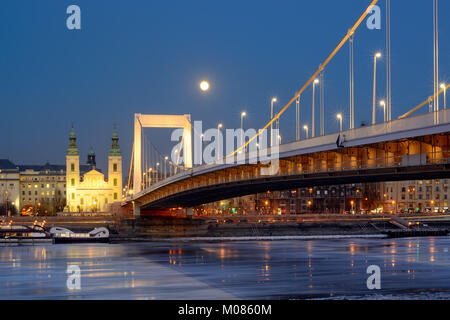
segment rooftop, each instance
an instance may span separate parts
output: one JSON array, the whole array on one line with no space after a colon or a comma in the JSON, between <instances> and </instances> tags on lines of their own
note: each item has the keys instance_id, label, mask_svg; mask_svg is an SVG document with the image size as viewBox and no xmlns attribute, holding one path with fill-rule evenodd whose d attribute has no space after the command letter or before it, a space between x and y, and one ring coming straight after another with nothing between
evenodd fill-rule
<instances>
[{"instance_id":1,"label":"rooftop","mask_svg":"<svg viewBox=\"0 0 450 320\"><path fill-rule=\"evenodd\" d=\"M9 160L7 159L0 159L0 170L17 170L18 166L17 166Z\"/></svg>"}]
</instances>

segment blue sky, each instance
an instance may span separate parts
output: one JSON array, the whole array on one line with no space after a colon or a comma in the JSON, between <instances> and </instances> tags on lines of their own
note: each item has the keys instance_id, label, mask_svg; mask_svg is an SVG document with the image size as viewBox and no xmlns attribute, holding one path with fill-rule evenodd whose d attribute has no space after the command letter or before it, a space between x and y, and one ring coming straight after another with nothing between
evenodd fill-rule
<instances>
[{"instance_id":1,"label":"blue sky","mask_svg":"<svg viewBox=\"0 0 450 320\"><path fill-rule=\"evenodd\" d=\"M133 133L133 114L191 114L194 120L203 120L205 128L216 127L220 121L228 128L240 127L240 111L247 111L245 127L261 128L269 118L269 100L276 95L280 102L277 108L288 101L343 37L370 2L363 0L332 1L328 0L303 1L295 0L190 0L157 1L149 0L88 0L3 0L0 15L0 109L0 157L22 164L64 163L70 127L74 122L83 163L91 146L95 149L99 166L104 169L113 125L117 123L125 165L129 163ZM405 6L405 1L392 1L392 69L393 119L430 97L433 89L432 0L416 0ZM364 23L355 36L355 86L356 124L371 120L373 53L385 50L384 0L382 0L382 30L368 30ZM348 48L346 45L325 71L325 87L326 130L331 133L337 129L336 112L344 113L344 127L348 127ZM449 40L450 22L445 18L450 9L450 1L440 1L440 77L442 81L450 80ZM66 27L66 8L73 3L79 5L82 12L82 31L69 31ZM145 131L163 153L168 153L172 147L167 142L171 131L153 129ZM293 106L281 119L282 135L289 141L295 136L295 111ZM311 123L311 88L302 97L302 123ZM379 64L377 97L385 97L385 59L380 59ZM213 87L206 95L198 90L198 83L207 78ZM383 118L379 109L378 120Z\"/></svg>"}]
</instances>

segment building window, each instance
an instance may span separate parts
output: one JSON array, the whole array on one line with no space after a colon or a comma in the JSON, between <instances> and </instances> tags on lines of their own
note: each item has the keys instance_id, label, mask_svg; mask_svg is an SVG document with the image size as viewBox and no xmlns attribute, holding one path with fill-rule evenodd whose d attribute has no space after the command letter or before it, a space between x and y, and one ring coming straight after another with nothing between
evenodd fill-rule
<instances>
[{"instance_id":1,"label":"building window","mask_svg":"<svg viewBox=\"0 0 450 320\"><path fill-rule=\"evenodd\" d=\"M117 193L114 193L114 200L117 200L118 196Z\"/></svg>"},{"instance_id":2,"label":"building window","mask_svg":"<svg viewBox=\"0 0 450 320\"><path fill-rule=\"evenodd\" d=\"M72 193L71 196L72 200L75 200L75 193Z\"/></svg>"},{"instance_id":3,"label":"building window","mask_svg":"<svg viewBox=\"0 0 450 320\"><path fill-rule=\"evenodd\" d=\"M75 164L73 163L71 163L71 172L74 172L75 170Z\"/></svg>"},{"instance_id":4,"label":"building window","mask_svg":"<svg viewBox=\"0 0 450 320\"><path fill-rule=\"evenodd\" d=\"M113 185L116 186L117 186L117 181L116 177L113 181Z\"/></svg>"},{"instance_id":5,"label":"building window","mask_svg":"<svg viewBox=\"0 0 450 320\"><path fill-rule=\"evenodd\" d=\"M71 186L75 186L75 179L71 179Z\"/></svg>"},{"instance_id":6,"label":"building window","mask_svg":"<svg viewBox=\"0 0 450 320\"><path fill-rule=\"evenodd\" d=\"M117 172L117 165L115 162L113 165L113 172Z\"/></svg>"}]
</instances>

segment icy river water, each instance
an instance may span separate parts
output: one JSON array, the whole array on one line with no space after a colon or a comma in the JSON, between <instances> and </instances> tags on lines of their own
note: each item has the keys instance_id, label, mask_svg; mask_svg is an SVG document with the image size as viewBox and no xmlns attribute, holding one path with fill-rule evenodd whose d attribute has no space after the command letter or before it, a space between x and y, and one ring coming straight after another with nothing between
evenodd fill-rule
<instances>
[{"instance_id":1,"label":"icy river water","mask_svg":"<svg viewBox=\"0 0 450 320\"><path fill-rule=\"evenodd\" d=\"M450 237L437 238L385 239L339 239L315 240L199 242L152 242L117 244L45 245L38 246L0 247L0 299L207 299L450 299ZM380 290L369 290L367 286L367 268L373 265L380 267ZM79 272L79 282L73 280L77 273L67 273L75 267ZM80 288L72 288L77 282Z\"/></svg>"}]
</instances>

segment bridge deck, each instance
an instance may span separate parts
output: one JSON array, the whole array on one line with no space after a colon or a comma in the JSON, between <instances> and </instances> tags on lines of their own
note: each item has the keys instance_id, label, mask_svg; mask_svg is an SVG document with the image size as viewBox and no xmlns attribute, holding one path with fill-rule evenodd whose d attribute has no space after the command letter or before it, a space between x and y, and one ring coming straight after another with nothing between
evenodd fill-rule
<instances>
[{"instance_id":1,"label":"bridge deck","mask_svg":"<svg viewBox=\"0 0 450 320\"><path fill-rule=\"evenodd\" d=\"M290 143L279 146L279 160L291 159L296 157L358 147L406 139L443 134L450 132L450 110L441 110L439 114L440 123L434 124L434 114L430 113L346 131L338 133ZM371 159L369 164L367 159L350 160L345 163L341 162L339 168L327 163L325 168L322 164L311 169L291 172L284 171L273 177L258 177L253 174L245 175L240 180L238 175L231 179L219 180L213 179L207 187L224 192L217 184L215 189L211 187L217 182L229 188L238 184L245 184L252 188L254 192L245 191L246 194L261 192L269 184L273 184L272 188L289 188L302 185L307 182L315 184L313 177L320 178L321 173L327 175L321 178L322 183L328 183L326 176L332 179L338 184L348 181L352 181L351 176L357 174L359 170L365 170L367 176L383 174L382 169L394 169L385 172L383 179L399 180L393 173L398 172L398 168L409 166L410 158L405 159L396 155L389 157L383 155L381 159ZM203 165L180 173L155 184L135 195L131 200L141 200L145 198L153 198L148 196L154 193L197 177L205 176L229 170L240 166L254 168L255 154L249 152L246 156L246 164L240 163ZM447 169L448 159L447 154L433 150L419 155L419 163L415 163L416 159L411 159L415 169L407 172L416 172L420 169L430 177L443 174ZM177 193L181 196L193 196L189 189L181 188ZM202 185L193 184L191 188L205 191ZM336 144L339 134L343 142L340 149ZM172 194L166 194L163 198L175 200ZM261 184L255 180L263 179L268 182ZM373 182L381 177L371 178ZM153 199L152 201L160 202L161 196L159 200ZM338 180L339 176L347 178ZM424 155L427 160L421 161ZM403 175L408 180L409 175ZM297 182L304 179L303 183ZM235 196L233 192L229 196ZM288 184L284 183L289 180Z\"/></svg>"}]
</instances>

